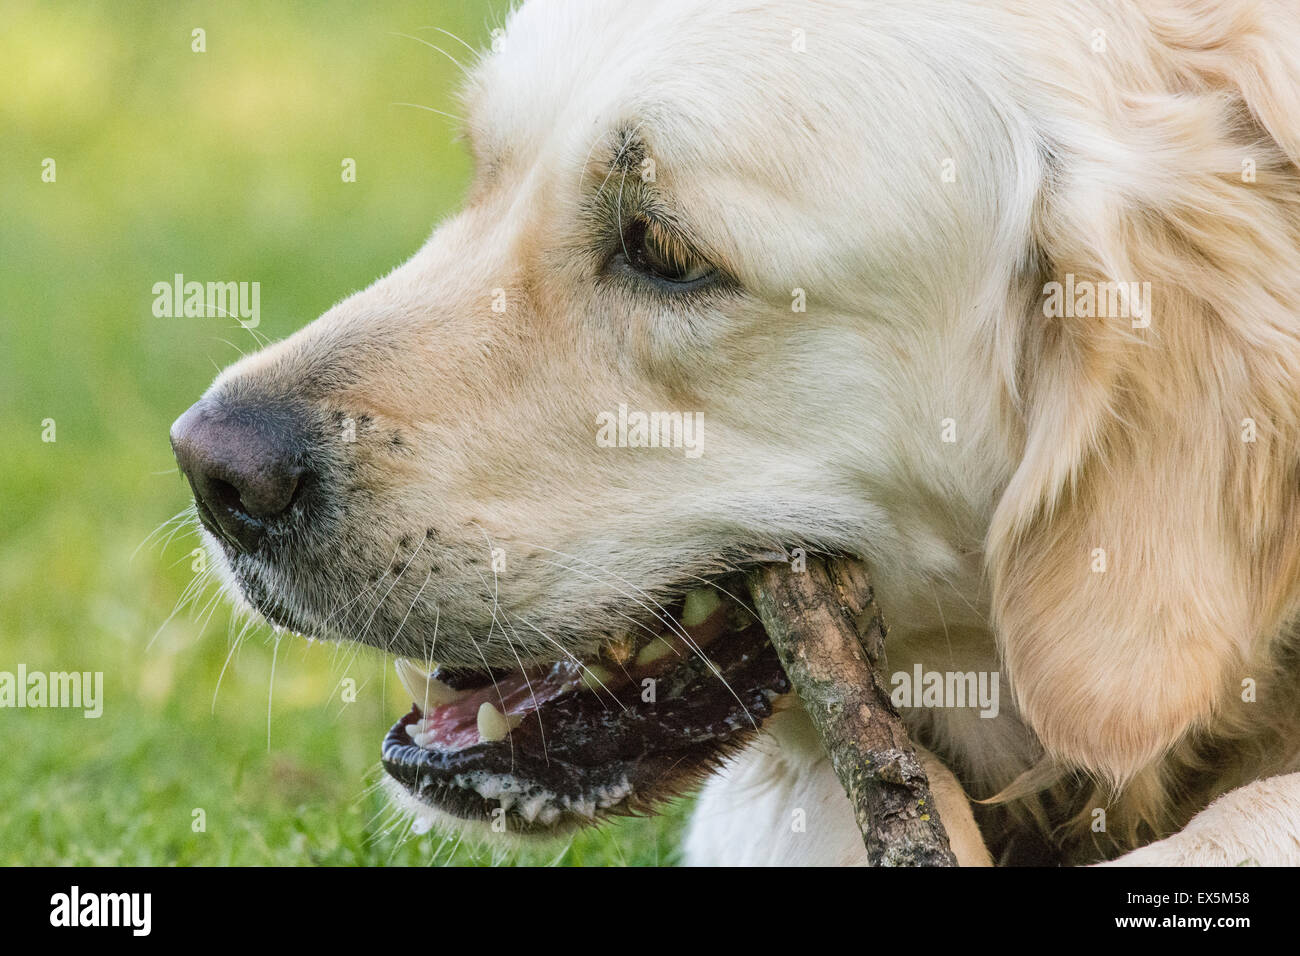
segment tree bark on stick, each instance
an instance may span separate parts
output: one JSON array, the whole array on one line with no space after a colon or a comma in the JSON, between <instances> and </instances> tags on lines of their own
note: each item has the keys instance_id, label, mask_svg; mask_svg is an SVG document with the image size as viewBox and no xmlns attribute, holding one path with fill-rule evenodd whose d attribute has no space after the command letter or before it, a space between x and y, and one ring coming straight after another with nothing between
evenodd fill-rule
<instances>
[{"instance_id":1,"label":"tree bark on stick","mask_svg":"<svg viewBox=\"0 0 1300 956\"><path fill-rule=\"evenodd\" d=\"M750 593L758 613L790 679L829 754L836 773L852 803L871 866L957 866L927 778L877 668L884 666L884 624L865 565L849 559L819 560L809 557L802 573L782 564L765 564L749 575Z\"/></svg>"}]
</instances>

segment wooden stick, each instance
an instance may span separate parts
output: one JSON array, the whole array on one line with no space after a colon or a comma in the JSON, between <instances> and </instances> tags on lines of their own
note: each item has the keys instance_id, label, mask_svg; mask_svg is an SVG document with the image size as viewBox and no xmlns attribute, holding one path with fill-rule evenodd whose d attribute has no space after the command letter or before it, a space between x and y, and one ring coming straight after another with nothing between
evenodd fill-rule
<instances>
[{"instance_id":1,"label":"wooden stick","mask_svg":"<svg viewBox=\"0 0 1300 956\"><path fill-rule=\"evenodd\" d=\"M804 572L782 564L763 565L749 576L750 592L756 609L794 687L813 722L853 807L872 866L957 866L925 774L878 670L884 663L885 626L864 564L842 558L825 562L809 557Z\"/></svg>"}]
</instances>

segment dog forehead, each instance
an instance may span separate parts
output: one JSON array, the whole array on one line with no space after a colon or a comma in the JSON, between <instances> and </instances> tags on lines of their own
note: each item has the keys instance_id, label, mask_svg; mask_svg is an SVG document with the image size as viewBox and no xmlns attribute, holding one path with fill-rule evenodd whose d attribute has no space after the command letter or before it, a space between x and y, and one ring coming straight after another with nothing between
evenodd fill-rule
<instances>
[{"instance_id":1,"label":"dog forehead","mask_svg":"<svg viewBox=\"0 0 1300 956\"><path fill-rule=\"evenodd\" d=\"M706 4L681 0L666 0L649 6L608 0L530 0L513 13L506 28L494 37L493 48L475 71L466 94L473 138L487 153L520 155L526 162L555 147L556 137L580 141L583 153L603 135L640 126L658 150L679 152L681 160L707 161L730 144L807 134L807 123L800 129L774 122L773 117L796 115L802 106L820 114L850 100L842 85L825 79L827 50L808 58L801 36L811 30L828 42L827 11L784 0L719 0Z\"/></svg>"},{"instance_id":2,"label":"dog forehead","mask_svg":"<svg viewBox=\"0 0 1300 956\"><path fill-rule=\"evenodd\" d=\"M664 0L651 4L598 0L527 0L511 17L470 79L465 96L471 134L479 155L530 165L584 163L604 138L638 127L658 161L734 172L778 189L804 191L810 198L830 196L849 185L855 173L872 170L893 173L960 150L986 121L987 88L1000 82L982 46L988 30L955 10L941 28L908 10L912 0L828 0L813 4L798 0Z\"/></svg>"},{"instance_id":3,"label":"dog forehead","mask_svg":"<svg viewBox=\"0 0 1300 956\"><path fill-rule=\"evenodd\" d=\"M946 247L992 228L1001 202L997 194L949 187L941 178L944 157L955 157L972 181L1000 182L1008 150L973 151L967 146L1005 135L992 109L998 75L982 53L982 29L954 15L947 32L907 14L907 5L891 0L827 0L813 5L795 0L666 0L650 6L604 0L530 0L516 12L471 80L466 96L471 132L485 182L511 183L516 197L579 197L585 170L597 184L624 143L636 136L645 150L621 155L639 165L648 157L661 192L692 219L707 248L721 249L740 280L764 288L772 276L796 272L810 282L826 279L848 289L843 277L882 274L913 282L919 264L961 263Z\"/></svg>"}]
</instances>

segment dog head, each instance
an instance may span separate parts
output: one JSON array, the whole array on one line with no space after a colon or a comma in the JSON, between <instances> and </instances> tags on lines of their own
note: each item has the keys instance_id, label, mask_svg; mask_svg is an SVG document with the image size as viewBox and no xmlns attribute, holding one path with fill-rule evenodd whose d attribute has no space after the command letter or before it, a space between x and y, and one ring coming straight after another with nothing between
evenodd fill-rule
<instances>
[{"instance_id":1,"label":"dog head","mask_svg":"<svg viewBox=\"0 0 1300 956\"><path fill-rule=\"evenodd\" d=\"M1177 22L1131 35L1135 100L1111 103L1105 65L1074 62L1035 14L929 4L663 3L650 7L575 0L531 0L476 69L465 95L477 174L466 205L411 260L288 339L229 367L171 432L210 542L235 592L271 621L312 637L360 641L403 656L416 707L385 741L385 766L422 806L529 830L647 805L703 772L755 730L789 685L729 574L790 547L856 554L870 560L896 630L983 626L991 608L1020 706L1050 752L1120 781L1212 713L1235 664L1290 611L1294 598L1295 343L1296 141L1281 124L1287 110L1210 52L1178 47ZM1149 310L1139 315L1046 315L1043 291L1056 282L1151 282ZM1224 175L1249 148L1262 178L1248 187ZM1171 75L1200 86L1187 96L1170 91ZM1238 438L1245 417L1258 423L1253 444ZM1237 38L1250 23L1212 23Z\"/></svg>"}]
</instances>

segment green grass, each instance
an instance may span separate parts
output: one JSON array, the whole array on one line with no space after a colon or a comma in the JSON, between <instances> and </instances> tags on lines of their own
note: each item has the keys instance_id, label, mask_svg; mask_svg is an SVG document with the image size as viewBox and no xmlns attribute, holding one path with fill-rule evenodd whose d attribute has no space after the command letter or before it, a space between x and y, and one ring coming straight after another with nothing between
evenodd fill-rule
<instances>
[{"instance_id":1,"label":"green grass","mask_svg":"<svg viewBox=\"0 0 1300 956\"><path fill-rule=\"evenodd\" d=\"M256 280L262 284L262 334L280 338L406 258L462 199L470 168L450 122L432 112L391 105L410 101L454 113L458 69L440 53L392 33L416 34L467 58L458 42L424 27L442 27L480 46L503 15L502 1L261 4L8 3L0 44L0 439L0 671L103 671L106 701L101 719L66 710L0 710L0 864L470 864L517 859L389 830L385 802L373 791L380 739L406 703L379 655L254 632L230 655L236 624L219 601L167 620L191 579L192 531L136 549L162 522L189 504L166 442L168 425L253 338L231 320L154 318L151 285L180 271L194 278ZM583 864L671 862L684 808L679 804L662 818L624 821L517 857L521 862ZM345 185L339 174L345 156L357 160L358 182ZM206 30L207 53L191 52L191 30ZM57 181L41 182L42 161L55 159ZM41 441L45 419L55 420L55 442ZM358 688L354 703L340 699L348 679ZM206 829L194 832L194 810L205 812Z\"/></svg>"}]
</instances>

